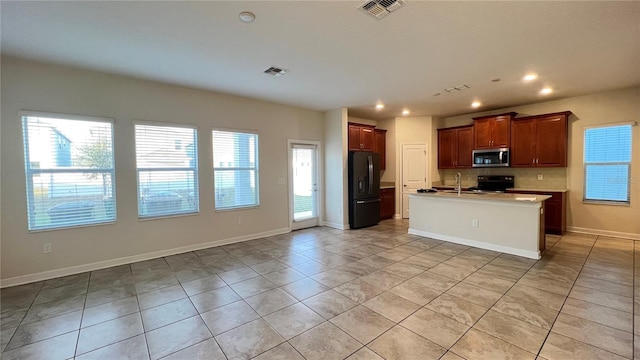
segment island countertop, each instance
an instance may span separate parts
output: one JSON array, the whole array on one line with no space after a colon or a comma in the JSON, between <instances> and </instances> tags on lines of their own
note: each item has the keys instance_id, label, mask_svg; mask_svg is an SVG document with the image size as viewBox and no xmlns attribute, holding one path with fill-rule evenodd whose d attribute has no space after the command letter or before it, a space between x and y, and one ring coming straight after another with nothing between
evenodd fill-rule
<instances>
[{"instance_id":1,"label":"island countertop","mask_svg":"<svg viewBox=\"0 0 640 360\"><path fill-rule=\"evenodd\" d=\"M507 193L480 193L464 191L459 195L454 191L437 191L439 192L425 193L420 193L410 194L410 196L441 198L445 198L455 200L489 201L517 202L530 203L540 203L552 197L548 195L529 194Z\"/></svg>"},{"instance_id":2,"label":"island countertop","mask_svg":"<svg viewBox=\"0 0 640 360\"><path fill-rule=\"evenodd\" d=\"M483 193L463 192L459 195L452 191L439 191L441 192L409 194L409 234L417 235L474 247L536 259L540 259L541 251L545 248L544 225L544 201L552 196L547 195L508 193Z\"/></svg>"}]
</instances>

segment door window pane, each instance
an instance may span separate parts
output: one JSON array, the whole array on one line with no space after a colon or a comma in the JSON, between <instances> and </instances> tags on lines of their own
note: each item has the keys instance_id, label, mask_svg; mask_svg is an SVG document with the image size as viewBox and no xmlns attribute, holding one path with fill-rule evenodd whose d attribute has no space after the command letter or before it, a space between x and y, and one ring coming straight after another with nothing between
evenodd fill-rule
<instances>
[{"instance_id":1,"label":"door window pane","mask_svg":"<svg viewBox=\"0 0 640 360\"><path fill-rule=\"evenodd\" d=\"M298 221L316 216L315 211L316 207L315 178L315 150L311 148L304 148L294 147L292 150L293 172L293 194L294 220Z\"/></svg>"}]
</instances>

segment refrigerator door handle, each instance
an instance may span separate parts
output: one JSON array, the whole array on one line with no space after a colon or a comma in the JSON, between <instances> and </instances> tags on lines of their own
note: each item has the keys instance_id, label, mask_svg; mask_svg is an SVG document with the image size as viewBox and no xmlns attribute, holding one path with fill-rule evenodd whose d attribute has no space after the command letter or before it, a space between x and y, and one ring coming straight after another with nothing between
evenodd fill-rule
<instances>
[{"instance_id":1,"label":"refrigerator door handle","mask_svg":"<svg viewBox=\"0 0 640 360\"><path fill-rule=\"evenodd\" d=\"M360 200L356 201L356 204L367 204L372 203L381 202L381 199L379 198L375 199L367 200Z\"/></svg>"},{"instance_id":2,"label":"refrigerator door handle","mask_svg":"<svg viewBox=\"0 0 640 360\"><path fill-rule=\"evenodd\" d=\"M373 159L371 155L370 155L367 157L368 161L368 165L369 179L368 177L369 183L369 189L368 193L371 194L373 191L373 172L374 168L373 163Z\"/></svg>"}]
</instances>

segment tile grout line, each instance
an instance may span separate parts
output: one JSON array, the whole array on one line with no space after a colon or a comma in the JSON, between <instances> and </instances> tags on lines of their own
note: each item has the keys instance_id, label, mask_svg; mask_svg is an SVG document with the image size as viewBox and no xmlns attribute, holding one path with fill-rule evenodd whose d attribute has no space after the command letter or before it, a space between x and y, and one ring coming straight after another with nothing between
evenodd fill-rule
<instances>
[{"instance_id":1,"label":"tile grout line","mask_svg":"<svg viewBox=\"0 0 640 360\"><path fill-rule=\"evenodd\" d=\"M569 298L569 296L574 287L577 280L589 259L593 250L595 247L598 240L600 236L596 236L596 239L591 247L589 252L583 264L578 273L578 275L574 281L570 290L564 301L548 334L543 343L543 346L552 330L558 317L559 317L566 302ZM582 341L571 338L569 338L575 341L599 349L608 353L614 354L618 356L625 357L623 356L608 350L602 348L595 345L585 343ZM596 324L610 328L615 329L607 325L602 324L586 319L580 318L582 317L574 316L580 319L596 323ZM538 357L542 349L542 346L538 353ZM632 346L633 344L633 333L632 336ZM634 263L635 261L635 253L634 255ZM632 317L633 315L633 308L632 310ZM573 315L568 314L572 317ZM564 336L566 335L558 334ZM635 269L634 267L634 273ZM634 274L635 279L635 273ZM589 301L584 301L587 302ZM595 304L598 305L600 304Z\"/></svg>"},{"instance_id":2,"label":"tile grout line","mask_svg":"<svg viewBox=\"0 0 640 360\"><path fill-rule=\"evenodd\" d=\"M536 356L540 357L540 354L549 337L556 322L561 313L563 308L573 289L577 280L589 257L597 241L597 236L590 248L589 252L585 258L585 260L582 265L575 279L571 285L571 287L567 293L564 300L562 305L558 310L558 312L553 322L550 327L544 340ZM552 247L552 248L556 246L561 240L560 238ZM579 341L574 339L572 340Z\"/></svg>"}]
</instances>

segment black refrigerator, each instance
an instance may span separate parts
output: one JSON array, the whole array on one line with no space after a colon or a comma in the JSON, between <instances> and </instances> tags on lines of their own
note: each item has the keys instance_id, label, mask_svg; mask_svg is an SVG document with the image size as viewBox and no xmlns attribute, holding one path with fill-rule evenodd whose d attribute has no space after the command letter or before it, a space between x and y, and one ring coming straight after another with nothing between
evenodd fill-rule
<instances>
[{"instance_id":1,"label":"black refrigerator","mask_svg":"<svg viewBox=\"0 0 640 360\"><path fill-rule=\"evenodd\" d=\"M375 225L380 221L380 159L379 154L371 152L350 151L348 158L349 194L349 222L350 228L355 229Z\"/></svg>"}]
</instances>

